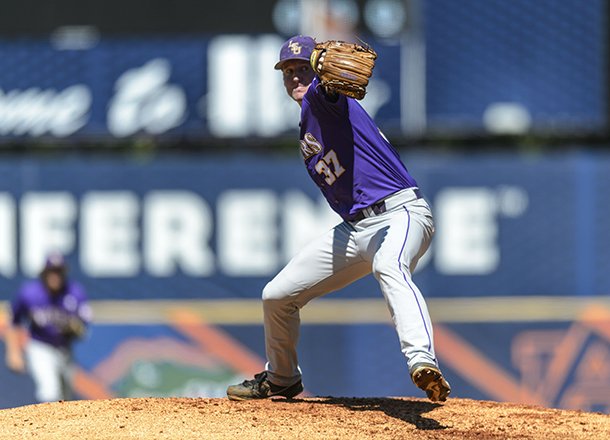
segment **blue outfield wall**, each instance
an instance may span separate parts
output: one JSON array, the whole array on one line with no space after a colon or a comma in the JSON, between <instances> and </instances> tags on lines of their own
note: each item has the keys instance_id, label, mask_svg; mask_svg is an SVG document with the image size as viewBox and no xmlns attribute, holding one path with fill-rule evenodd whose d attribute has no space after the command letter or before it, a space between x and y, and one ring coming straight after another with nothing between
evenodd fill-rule
<instances>
[{"instance_id":1,"label":"blue outfield wall","mask_svg":"<svg viewBox=\"0 0 610 440\"><path fill-rule=\"evenodd\" d=\"M259 299L261 289L298 248L336 222L296 156L288 159L254 156L163 158L152 160L118 160L68 159L43 161L4 159L0 166L0 300L6 305L25 277L35 276L47 249L58 248L67 253L72 275L84 284L93 302L96 318L89 337L76 348L81 378L79 391L82 398L148 395L221 395L225 386L263 366L264 352ZM434 321L439 360L446 370L457 397L531 402L544 405L609 411L610 370L592 368L610 358L609 304L610 208L608 201L610 155L579 153L549 156L471 155L467 157L404 152L404 158L434 209L437 231L431 250L414 277L429 302ZM422 396L408 381L406 367L376 283L370 276L305 308L313 314L304 316L300 352L307 390L314 395L376 396L393 395ZM0 407L32 403L30 381L0 368ZM0 314L0 333L9 316Z\"/></svg>"},{"instance_id":2,"label":"blue outfield wall","mask_svg":"<svg viewBox=\"0 0 610 440\"><path fill-rule=\"evenodd\" d=\"M295 159L236 157L163 158L150 161L123 161L71 159L58 161L4 160L0 165L0 288L4 298L16 289L23 276L35 276L46 250L55 248L67 252L73 275L84 283L93 299L256 298L267 280L274 275L301 246L336 223L339 218L330 211L295 154ZM405 160L434 209L437 231L429 257L421 263L416 279L429 297L525 295L598 295L610 292L610 275L606 268L610 255L609 207L607 191L610 186L610 156L578 154L547 157L481 156L458 157L405 154ZM377 297L376 284L365 281L355 289L346 289L346 297Z\"/></svg>"},{"instance_id":3,"label":"blue outfield wall","mask_svg":"<svg viewBox=\"0 0 610 440\"><path fill-rule=\"evenodd\" d=\"M68 144L76 142L118 141L144 134L164 139L198 141L203 138L273 138L295 132L298 109L286 95L280 75L273 68L284 37L277 34L190 34L111 37L103 33L99 40L87 41L51 38L0 38L0 108L0 143L12 140L49 138ZM515 133L514 129L537 132L596 132L607 128L606 17L604 0L561 0L465 1L440 0L420 3L421 35L415 20L402 38L378 38L357 32L379 55L363 104L386 134L420 136L422 127L436 133ZM506 117L516 113L524 127L505 126ZM252 73L247 79L234 66L249 66Z\"/></svg>"}]
</instances>

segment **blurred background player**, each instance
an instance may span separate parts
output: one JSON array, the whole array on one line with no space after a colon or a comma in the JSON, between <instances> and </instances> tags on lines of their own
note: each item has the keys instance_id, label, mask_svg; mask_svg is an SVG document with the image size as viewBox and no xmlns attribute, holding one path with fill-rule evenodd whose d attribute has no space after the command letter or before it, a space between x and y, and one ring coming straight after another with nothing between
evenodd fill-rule
<instances>
[{"instance_id":1,"label":"blurred background player","mask_svg":"<svg viewBox=\"0 0 610 440\"><path fill-rule=\"evenodd\" d=\"M64 257L60 254L52 254L47 259L38 279L25 282L11 303L12 319L6 334L6 363L11 370L18 373L29 373L34 381L36 401L41 402L73 399L71 384L73 367L72 345L76 340L83 337L91 318L91 313L83 287L78 283L67 278L68 269ZM24 348L20 329L26 329L28 334L27 341Z\"/></svg>"},{"instance_id":2,"label":"blurred background player","mask_svg":"<svg viewBox=\"0 0 610 440\"><path fill-rule=\"evenodd\" d=\"M324 87L310 65L310 57L316 44L312 37L298 35L286 41L280 51L280 59L274 68L282 71L284 84L288 94L301 108L300 138L301 152L308 172L331 206L345 220L311 243L298 253L263 290L264 323L267 360L266 370L253 378L228 388L227 396L234 400L265 398L275 396L293 397L303 390L296 349L299 336L300 309L312 299L340 289L372 272L378 282L391 314L413 382L433 401L445 401L451 388L439 369L434 348L431 321L424 298L411 277L419 260L427 250L434 234L434 225L430 208L396 151L382 134L372 119L357 101Z\"/></svg>"}]
</instances>

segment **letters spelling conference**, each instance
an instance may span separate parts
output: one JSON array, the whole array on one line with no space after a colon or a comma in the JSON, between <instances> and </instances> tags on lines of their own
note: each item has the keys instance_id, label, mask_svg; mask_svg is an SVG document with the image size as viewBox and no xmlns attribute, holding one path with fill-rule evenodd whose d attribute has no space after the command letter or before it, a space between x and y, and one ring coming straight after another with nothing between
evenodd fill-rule
<instances>
[{"instance_id":1,"label":"letters spelling conference","mask_svg":"<svg viewBox=\"0 0 610 440\"><path fill-rule=\"evenodd\" d=\"M309 240L336 224L340 218L319 199L315 200L299 190L291 190L282 194L270 189L249 189L245 190L226 190L220 193L213 210L208 201L195 192L186 190L154 191L141 195L129 190L85 192L80 199L70 192L27 192L18 200L10 193L0 192L0 276L13 277L18 273L18 263L24 275L35 276L44 257L51 250L58 250L68 254L77 253L81 272L92 277L132 277L144 272L155 277L172 277L180 271L187 276L198 277L212 276L218 271L228 276L256 276L267 277L274 274L299 249ZM499 252L496 236L485 231L498 229L498 213L493 210L478 210L481 218L475 224L489 224L489 228L473 227L468 215L461 216L456 210L461 206L468 208L480 189L475 189L467 193L450 191L451 197L437 197L437 223L443 231L433 243L432 257L438 273L457 275L487 274L497 269ZM492 206L487 203L477 203L481 206ZM469 221L455 221L461 217ZM422 261L422 268L430 262ZM468 237L467 243L460 237Z\"/></svg>"}]
</instances>

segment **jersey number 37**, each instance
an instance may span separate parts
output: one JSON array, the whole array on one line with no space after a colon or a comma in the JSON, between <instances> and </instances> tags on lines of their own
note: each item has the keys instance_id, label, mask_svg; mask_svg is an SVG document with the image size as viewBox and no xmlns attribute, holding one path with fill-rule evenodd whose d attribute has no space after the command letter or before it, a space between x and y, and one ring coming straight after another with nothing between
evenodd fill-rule
<instances>
[{"instance_id":1,"label":"jersey number 37","mask_svg":"<svg viewBox=\"0 0 610 440\"><path fill-rule=\"evenodd\" d=\"M343 168L339 162L335 150L331 150L318 161L315 166L315 170L320 174L325 174L325 180L328 185L332 185L337 179L339 177L345 172L345 168Z\"/></svg>"}]
</instances>

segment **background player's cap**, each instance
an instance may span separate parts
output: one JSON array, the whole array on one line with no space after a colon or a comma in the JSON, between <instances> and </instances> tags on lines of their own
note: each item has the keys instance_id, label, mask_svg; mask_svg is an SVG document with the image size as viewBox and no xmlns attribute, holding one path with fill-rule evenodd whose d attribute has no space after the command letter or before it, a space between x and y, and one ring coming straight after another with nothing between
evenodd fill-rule
<instances>
[{"instance_id":1,"label":"background player's cap","mask_svg":"<svg viewBox=\"0 0 610 440\"><path fill-rule=\"evenodd\" d=\"M57 252L49 254L46 260L44 265L43 272L54 271L66 271L67 265L64 256Z\"/></svg>"},{"instance_id":2,"label":"background player's cap","mask_svg":"<svg viewBox=\"0 0 610 440\"><path fill-rule=\"evenodd\" d=\"M274 68L279 71L287 60L304 60L309 61L312 52L316 44L315 40L310 36L297 35L286 41L282 46L280 52L280 59Z\"/></svg>"}]
</instances>

